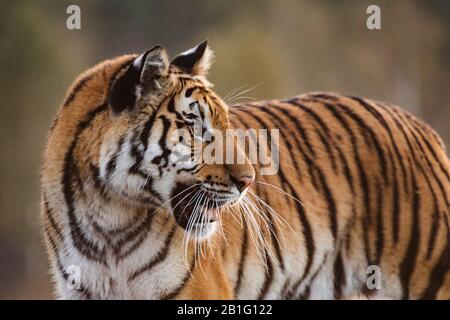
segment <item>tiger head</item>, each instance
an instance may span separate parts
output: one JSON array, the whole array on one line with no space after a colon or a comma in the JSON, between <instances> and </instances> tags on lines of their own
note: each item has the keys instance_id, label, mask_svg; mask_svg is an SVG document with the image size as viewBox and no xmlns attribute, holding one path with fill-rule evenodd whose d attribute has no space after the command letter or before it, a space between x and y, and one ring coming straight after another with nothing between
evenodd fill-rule
<instances>
[{"instance_id":1,"label":"tiger head","mask_svg":"<svg viewBox=\"0 0 450 320\"><path fill-rule=\"evenodd\" d=\"M227 145L234 157L245 160L236 163L228 161L205 161L203 150L223 137L230 126L227 104L212 90L212 86L205 78L211 63L212 53L205 41L201 44L179 55L170 62L166 52L162 47L158 46L135 58L129 66L117 74L112 81L109 102L112 123L104 138L100 151L99 167L101 175L118 197L122 197L126 200L142 204L151 203L166 208L169 213L173 215L180 226L197 237L205 237L212 234L217 228L217 222L225 207L237 204L243 196L255 178L255 170L244 153L237 143ZM222 151L231 152L223 147Z\"/></svg>"}]
</instances>

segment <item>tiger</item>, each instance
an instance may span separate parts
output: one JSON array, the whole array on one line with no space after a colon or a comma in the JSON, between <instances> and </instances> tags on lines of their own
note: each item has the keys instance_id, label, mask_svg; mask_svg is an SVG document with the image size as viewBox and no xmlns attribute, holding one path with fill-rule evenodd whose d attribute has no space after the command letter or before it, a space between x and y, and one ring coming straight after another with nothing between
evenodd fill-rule
<instances>
[{"instance_id":1,"label":"tiger","mask_svg":"<svg viewBox=\"0 0 450 320\"><path fill-rule=\"evenodd\" d=\"M156 46L142 54L129 54L102 62L82 74L70 87L48 133L41 174L41 221L55 297L62 299L355 299L450 299L450 243L449 230L450 166L442 139L428 125L395 105L374 100L328 92L314 92L285 99L247 102L231 106L215 92L207 77L213 58L213 53L206 41L170 59L162 46ZM278 156L278 168L273 174L261 174L266 165L250 159L248 147L239 142L226 150L243 161L208 162L200 158L188 141L197 141L202 149L214 143L211 133L238 130L272 130L279 135L258 143L251 134L243 140Z\"/></svg>"}]
</instances>

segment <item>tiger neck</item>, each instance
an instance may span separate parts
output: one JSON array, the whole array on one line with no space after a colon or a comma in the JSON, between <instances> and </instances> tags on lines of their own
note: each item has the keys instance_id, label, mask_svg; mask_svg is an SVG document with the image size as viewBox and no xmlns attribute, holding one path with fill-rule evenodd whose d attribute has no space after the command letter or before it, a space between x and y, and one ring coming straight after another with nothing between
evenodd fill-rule
<instances>
[{"instance_id":1,"label":"tiger neck","mask_svg":"<svg viewBox=\"0 0 450 320\"><path fill-rule=\"evenodd\" d=\"M153 203L145 204L146 205L118 200L113 195L105 198L105 194L100 194L93 192L86 195L79 207L81 207L79 218L90 227L91 232L91 236L105 247L112 245L115 250L119 250L118 245L123 245L147 234L159 231L152 225L173 225L175 222L167 210Z\"/></svg>"}]
</instances>

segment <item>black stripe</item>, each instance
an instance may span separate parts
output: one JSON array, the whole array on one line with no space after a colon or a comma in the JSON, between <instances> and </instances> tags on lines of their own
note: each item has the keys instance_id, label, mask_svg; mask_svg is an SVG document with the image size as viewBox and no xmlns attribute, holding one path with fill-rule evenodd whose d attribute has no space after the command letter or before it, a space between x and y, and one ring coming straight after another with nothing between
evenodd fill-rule
<instances>
[{"instance_id":1,"label":"black stripe","mask_svg":"<svg viewBox=\"0 0 450 320\"><path fill-rule=\"evenodd\" d=\"M97 189L101 194L104 200L109 201L110 199L108 193L107 195L106 187L102 180L100 176L100 168L92 163L89 163L89 167L91 172L91 176L94 183L93 185L95 189Z\"/></svg>"},{"instance_id":2,"label":"black stripe","mask_svg":"<svg viewBox=\"0 0 450 320\"><path fill-rule=\"evenodd\" d=\"M78 93L86 86L87 82L91 80L94 77L95 73L92 73L85 76L78 81L73 88L63 103L63 107L67 107L68 105L72 103Z\"/></svg>"},{"instance_id":3,"label":"black stripe","mask_svg":"<svg viewBox=\"0 0 450 320\"><path fill-rule=\"evenodd\" d=\"M326 263L328 256L328 254L325 254L322 261L316 270L311 277L311 278L308 284L304 289L302 293L296 298L299 300L306 300L310 298L311 290L311 288L315 280L322 269L323 267ZM292 299L292 295L296 293L295 292L294 290L289 297L288 298L288 299Z\"/></svg>"},{"instance_id":4,"label":"black stripe","mask_svg":"<svg viewBox=\"0 0 450 320\"><path fill-rule=\"evenodd\" d=\"M322 130L325 133L326 137L325 141L330 141L336 150L337 150L344 167L344 174L351 189L354 191L353 181L350 169L347 161L342 150L339 146L335 141L328 126L326 125L324 120L314 111L312 109L301 103L295 99L284 100L287 104L292 105L296 107L304 112L316 122Z\"/></svg>"},{"instance_id":5,"label":"black stripe","mask_svg":"<svg viewBox=\"0 0 450 320\"><path fill-rule=\"evenodd\" d=\"M55 240L52 236L51 233L51 225L48 225L44 227L44 235L47 239L50 244L52 251L56 258L58 258L58 247Z\"/></svg>"},{"instance_id":6,"label":"black stripe","mask_svg":"<svg viewBox=\"0 0 450 320\"><path fill-rule=\"evenodd\" d=\"M126 258L141 246L141 245L147 237L149 235L146 233L141 233L141 235L140 236L130 248L124 252L117 255L116 258L116 264L117 264L122 260Z\"/></svg>"},{"instance_id":7,"label":"black stripe","mask_svg":"<svg viewBox=\"0 0 450 320\"><path fill-rule=\"evenodd\" d=\"M135 214L127 224L123 226L112 229L107 229L109 230L102 229L102 232L109 235L109 236L117 238L118 237L122 237L126 234L130 233L130 231L136 229L136 227L148 219L148 215L150 214L150 208L146 210L148 213L144 215L140 212Z\"/></svg>"},{"instance_id":8,"label":"black stripe","mask_svg":"<svg viewBox=\"0 0 450 320\"><path fill-rule=\"evenodd\" d=\"M444 174L446 177L449 182L450 180L450 179L449 175L444 166L438 157L435 151L427 139L423 134L422 132L423 128L419 126L419 128L417 127L418 125L416 120L411 116L407 114L405 115L411 120L412 124L412 126L416 129L415 131L420 135L421 139L425 144L427 148L432 154L433 157L437 163L438 163L441 170ZM429 165L430 164L432 163L428 161ZM445 193L444 196L445 198Z\"/></svg>"},{"instance_id":9,"label":"black stripe","mask_svg":"<svg viewBox=\"0 0 450 320\"><path fill-rule=\"evenodd\" d=\"M300 223L302 227L302 231L304 239L306 245L306 249L305 253L307 257L307 259L303 273L299 280L294 284L294 289L298 288L309 273L313 263L314 259L315 249L315 245L312 232L312 229L307 217L304 209L302 205L296 201L295 202L296 210L299 215ZM282 185L287 186L286 191L301 201L298 194L294 190L284 175L282 175Z\"/></svg>"},{"instance_id":10,"label":"black stripe","mask_svg":"<svg viewBox=\"0 0 450 320\"><path fill-rule=\"evenodd\" d=\"M205 121L205 117L204 110L200 104L199 106L199 112L201 117L202 123Z\"/></svg>"},{"instance_id":11,"label":"black stripe","mask_svg":"<svg viewBox=\"0 0 450 320\"><path fill-rule=\"evenodd\" d=\"M287 147L287 151L293 163L300 181L303 180L302 176L302 170L298 167L298 163L295 160L296 158L292 152L296 149L292 145L290 141L283 130L280 131L282 138ZM314 176L312 170L312 159L311 161L304 152L297 139L294 139L298 149L301 154L304 161L308 167L308 171L310 175L314 185L315 185L315 181ZM259 117L255 115L248 110L242 109L238 109L241 111L252 116L264 129L269 129L268 125ZM271 115L277 122L278 128L283 128L283 121L276 115L272 113L266 109L265 112ZM269 146L271 145L271 141L266 141ZM260 106L250 106L255 107L260 108ZM280 172L281 170L281 161L280 163ZM270 140L270 134L268 138Z\"/></svg>"},{"instance_id":12,"label":"black stripe","mask_svg":"<svg viewBox=\"0 0 450 320\"><path fill-rule=\"evenodd\" d=\"M444 284L446 278L450 269L450 238L447 232L447 240L446 244L441 253L439 260L435 264L432 271L428 282L428 286L422 294L421 299L432 300L436 299L439 291ZM450 299L450 297L444 297L444 299Z\"/></svg>"},{"instance_id":13,"label":"black stripe","mask_svg":"<svg viewBox=\"0 0 450 320\"><path fill-rule=\"evenodd\" d=\"M162 154L153 158L151 163L159 165L160 177L162 174L162 168L164 168L168 165L169 161L168 157L171 153L171 151L167 146L167 137L169 129L170 129L171 123L168 118L162 115L158 119L162 120L163 127L163 131L159 140L159 145L162 151ZM164 160L164 164L161 164L162 160Z\"/></svg>"},{"instance_id":14,"label":"black stripe","mask_svg":"<svg viewBox=\"0 0 450 320\"><path fill-rule=\"evenodd\" d=\"M308 97L315 98L324 99L334 101L338 101L339 99L339 97L326 93L312 93L314 94L309 94L306 96L306 100Z\"/></svg>"},{"instance_id":15,"label":"black stripe","mask_svg":"<svg viewBox=\"0 0 450 320\"><path fill-rule=\"evenodd\" d=\"M56 266L58 270L61 274L66 282L68 281L69 277L62 264L60 258L58 254L58 249L55 241L51 235L48 231L49 230L45 230L45 234L52 248L55 258L56 262ZM88 300L92 299L92 295L88 289L83 285L79 283L79 289L76 289L83 299L88 299Z\"/></svg>"},{"instance_id":16,"label":"black stripe","mask_svg":"<svg viewBox=\"0 0 450 320\"><path fill-rule=\"evenodd\" d=\"M64 241L62 232L61 230L54 219L53 214L53 210L50 208L48 200L45 193L43 193L43 197L44 207L45 214L50 223L51 227L55 230L57 236L60 241Z\"/></svg>"},{"instance_id":17,"label":"black stripe","mask_svg":"<svg viewBox=\"0 0 450 320\"><path fill-rule=\"evenodd\" d=\"M239 293L242 283L243 271L244 273L246 259L248 254L248 234L247 225L244 219L243 221L243 237L241 245L240 258L238 266L237 280L234 286L234 294L235 298L238 298Z\"/></svg>"},{"instance_id":18,"label":"black stripe","mask_svg":"<svg viewBox=\"0 0 450 320\"><path fill-rule=\"evenodd\" d=\"M118 254L116 260L118 262L128 256L136 250L147 236L150 230L152 221L155 214L151 209L148 209L144 220L142 223L135 227L135 229L130 231L121 237L119 241L114 244L113 250ZM139 237L135 243L127 250L124 252L119 253L122 247L128 243L137 238L135 237Z\"/></svg>"},{"instance_id":19,"label":"black stripe","mask_svg":"<svg viewBox=\"0 0 450 320\"><path fill-rule=\"evenodd\" d=\"M258 116L253 114L247 110L234 108L235 113L236 117L239 114L235 111L241 111L249 115L256 121L257 121L262 128L269 129L266 123ZM296 159L291 152L293 149L291 144L289 140L287 140L285 135L283 131L281 131L282 137L288 147L288 151L291 159ZM270 150L271 142L271 137L269 134L267 141L267 146L271 153L276 152L280 152L277 144L277 151ZM241 120L246 117L239 116L235 118L247 129L250 127ZM281 162L280 165L278 178L282 184L282 178L281 178L284 174L281 168ZM301 180L301 174L297 164L294 160L293 162L299 176L299 180ZM259 143L255 142L258 149L259 154ZM287 197L286 198L287 200L291 200Z\"/></svg>"},{"instance_id":20,"label":"black stripe","mask_svg":"<svg viewBox=\"0 0 450 320\"><path fill-rule=\"evenodd\" d=\"M132 137L129 142L131 146L130 151L130 157L135 160L134 161L132 165L130 166L128 170L129 174L134 174L142 176L142 178L146 179L147 178L145 173L140 170L140 167L143 161L145 152L147 146L148 145L144 144L144 149L143 151L139 150L140 143L139 145L138 138L140 134L142 138L142 131L141 133L137 130L135 130ZM145 131L145 126L144 129Z\"/></svg>"},{"instance_id":21,"label":"black stripe","mask_svg":"<svg viewBox=\"0 0 450 320\"><path fill-rule=\"evenodd\" d=\"M404 258L400 266L400 279L403 291L402 299L410 299L410 285L412 274L414 271L417 262L417 258L419 250L420 236L420 222L419 215L421 207L420 188L419 190L417 183L415 175L412 176L413 197L411 205L411 232L407 250Z\"/></svg>"},{"instance_id":22,"label":"black stripe","mask_svg":"<svg viewBox=\"0 0 450 320\"><path fill-rule=\"evenodd\" d=\"M343 288L344 290L346 284L345 271L343 259L341 255L339 253L335 259L333 270L334 268L334 293L335 299L341 299L343 294Z\"/></svg>"},{"instance_id":23,"label":"black stripe","mask_svg":"<svg viewBox=\"0 0 450 320\"><path fill-rule=\"evenodd\" d=\"M44 229L44 234L50 244L58 270L62 275L66 282L67 282L68 278L68 275L64 269L60 260L59 252L58 247L50 232L49 227L47 225ZM91 295L87 288L83 287L85 286L80 285L80 289L77 289L82 296L83 297L87 299L91 299ZM56 224L50 221L50 226L52 228L53 228L57 235L60 237L59 232L60 234L59 228L57 228ZM51 215L46 215L50 220ZM63 241L62 237L59 241ZM46 209L47 211L47 206Z\"/></svg>"},{"instance_id":24,"label":"black stripe","mask_svg":"<svg viewBox=\"0 0 450 320\"><path fill-rule=\"evenodd\" d=\"M405 115L415 124L418 126L425 132L429 135L433 136L431 137L436 141L434 142L440 146L438 147L445 151L445 146L443 143L443 142L435 131L429 126L425 123L421 121L405 111Z\"/></svg>"},{"instance_id":25,"label":"black stripe","mask_svg":"<svg viewBox=\"0 0 450 320\"><path fill-rule=\"evenodd\" d=\"M267 216L269 220L268 223L270 224L269 229L271 236L272 241L274 245L276 255L280 265L281 270L284 271L285 268L284 263L284 259L281 251L282 251L280 244L278 240L278 234L277 227L274 222L272 216L271 212L267 212ZM257 194L261 195L264 199L268 199L268 197L267 192L263 191L260 187L261 185L257 183L255 187Z\"/></svg>"},{"instance_id":26,"label":"black stripe","mask_svg":"<svg viewBox=\"0 0 450 320\"><path fill-rule=\"evenodd\" d=\"M194 167L185 169L186 168L182 168L177 170L177 174L184 171L191 172L192 174L196 174L197 173L206 166L204 165L206 164L199 164L201 163L197 164Z\"/></svg>"},{"instance_id":27,"label":"black stripe","mask_svg":"<svg viewBox=\"0 0 450 320\"><path fill-rule=\"evenodd\" d=\"M330 144L326 138L324 136L320 130L316 129L316 134L318 135L319 139L324 146L329 159L330 159L331 164L332 168L335 173L337 172L337 165L335 156Z\"/></svg>"},{"instance_id":28,"label":"black stripe","mask_svg":"<svg viewBox=\"0 0 450 320\"><path fill-rule=\"evenodd\" d=\"M299 169L296 162L291 150L294 150L282 128L288 128L285 121L282 119L274 112L266 106L261 106L258 110L267 113L271 118L275 119L282 135L283 139L287 145L288 149L287 149L296 168L298 174L300 175L301 170ZM302 147L293 130L289 130L293 137L298 149L308 168L308 172L310 176L313 186L318 190L318 183L315 176L314 171L316 167L314 161L306 153ZM300 134L307 147L307 148L311 147L308 139L305 130L299 121L286 110L279 108L271 107L275 110L277 110L284 114L289 120L295 124L297 130Z\"/></svg>"},{"instance_id":29,"label":"black stripe","mask_svg":"<svg viewBox=\"0 0 450 320\"><path fill-rule=\"evenodd\" d=\"M64 160L64 168L61 183L62 185L64 198L67 206L67 212L69 220L70 231L73 243L76 249L86 257L89 259L103 263L105 263L105 249L101 250L88 239L87 239L82 231L75 214L74 193L72 186L74 174L76 174L77 169L74 157L74 151L77 145L80 136L86 128L88 128L97 115L107 110L107 105L103 104L88 113L85 119L79 123L72 142L69 147Z\"/></svg>"},{"instance_id":30,"label":"black stripe","mask_svg":"<svg viewBox=\"0 0 450 320\"><path fill-rule=\"evenodd\" d=\"M424 159L428 166L434 179L437 183L440 191L445 201L447 206L450 206L450 204L449 200L447 196L446 188L444 187L442 182L439 178L435 170L433 165L430 161L430 160L425 151L422 144L416 134L416 131L409 122L410 121L404 121L405 125L409 128L409 130L411 133L416 145L418 146L420 151L422 155L421 159ZM425 176L425 172L424 170L424 174Z\"/></svg>"},{"instance_id":31,"label":"black stripe","mask_svg":"<svg viewBox=\"0 0 450 320\"><path fill-rule=\"evenodd\" d=\"M190 267L183 279L181 281L179 285L173 290L172 291L165 294L159 299L163 300L170 300L176 298L187 284L190 278L195 265L195 257L193 257Z\"/></svg>"},{"instance_id":32,"label":"black stripe","mask_svg":"<svg viewBox=\"0 0 450 320\"><path fill-rule=\"evenodd\" d=\"M375 249L376 247L374 263L376 265L380 265L381 259L383 253L384 243L384 233L383 216L384 212L383 207L383 192L382 187L380 182L377 178L375 183L376 189L376 212L375 210L376 218L376 240ZM395 193L393 196L395 197Z\"/></svg>"},{"instance_id":33,"label":"black stripe","mask_svg":"<svg viewBox=\"0 0 450 320\"><path fill-rule=\"evenodd\" d=\"M149 176L145 175L146 183L143 189L160 202L159 203L160 205L163 201L161 196L158 191L156 191L153 187L153 178ZM160 169L161 171L161 168Z\"/></svg>"},{"instance_id":34,"label":"black stripe","mask_svg":"<svg viewBox=\"0 0 450 320\"><path fill-rule=\"evenodd\" d=\"M119 156L122 150L123 145L125 140L125 135L123 135L119 140L117 148L114 154L109 160L106 165L106 177L104 177L108 180L114 172L116 168L116 164Z\"/></svg>"},{"instance_id":35,"label":"black stripe","mask_svg":"<svg viewBox=\"0 0 450 320\"><path fill-rule=\"evenodd\" d=\"M53 119L53 120L50 126L49 131L52 132L57 125L59 120L59 115L56 115Z\"/></svg>"},{"instance_id":36,"label":"black stripe","mask_svg":"<svg viewBox=\"0 0 450 320\"><path fill-rule=\"evenodd\" d=\"M414 126L410 125L410 129L412 133L414 139L420 150L423 155L423 157L428 165L434 178L437 183L443 197L448 207L450 204L449 200L447 196L446 188L444 187L443 183L437 174L433 165L430 160L424 149L422 144L416 134L417 130L414 130Z\"/></svg>"},{"instance_id":37,"label":"black stripe","mask_svg":"<svg viewBox=\"0 0 450 320\"><path fill-rule=\"evenodd\" d=\"M257 299L259 300L263 300L267 294L269 290L271 284L273 280L274 274L273 264L267 251L265 253L265 257L267 265L267 269L265 273L265 279L260 290L260 292Z\"/></svg>"},{"instance_id":38,"label":"black stripe","mask_svg":"<svg viewBox=\"0 0 450 320\"><path fill-rule=\"evenodd\" d=\"M285 103L292 105L296 107L304 112L310 116L319 125L326 135L329 140L332 140L332 137L331 132L329 128L326 124L324 120L314 111L312 109L301 103L296 99L292 99L284 100Z\"/></svg>"},{"instance_id":39,"label":"black stripe","mask_svg":"<svg viewBox=\"0 0 450 320\"><path fill-rule=\"evenodd\" d=\"M155 122L158 111L165 102L167 101L168 97L166 97L158 106L153 112L149 118L144 125L141 135L141 141L144 146L144 150L143 152L144 154L147 149L150 135L150 131L153 127L154 122ZM173 102L173 95L172 97L172 104Z\"/></svg>"},{"instance_id":40,"label":"black stripe","mask_svg":"<svg viewBox=\"0 0 450 320\"><path fill-rule=\"evenodd\" d=\"M439 208L436 196L435 191L432 187L431 189L431 184L428 177L426 177L427 183L430 188L433 200L433 210L431 226L430 234L428 243L427 254L427 259L431 259L433 251L437 238L438 233L439 231L440 223Z\"/></svg>"},{"instance_id":41,"label":"black stripe","mask_svg":"<svg viewBox=\"0 0 450 320\"><path fill-rule=\"evenodd\" d=\"M275 120L277 125L280 130L281 136L287 147L286 149L290 156L295 167L297 173L300 179L302 178L301 175L302 170L298 167L298 163L295 160L296 158L293 153L295 149L290 142L285 132L282 128L286 128L286 123L280 117L265 106L259 106L249 105L250 107L254 107L256 111L260 110L260 111L270 115L270 119ZM297 147L304 161L307 166L310 179L314 187L319 190L318 183L315 176L314 171L315 166L313 161L306 153L303 149L298 139L294 138ZM265 123L257 116L249 111L244 109L239 109L242 111L254 117L265 128L269 129L266 123ZM294 137L295 137L294 131L290 130ZM280 166L279 171L283 171L282 170L280 161Z\"/></svg>"},{"instance_id":42,"label":"black stripe","mask_svg":"<svg viewBox=\"0 0 450 320\"><path fill-rule=\"evenodd\" d=\"M399 189L398 182L395 176L396 176L397 170L395 164L393 166L393 192L392 205L393 227L392 231L393 233L393 238L395 241L395 243L397 243L399 239L400 229L400 217L401 207L402 205L400 199L400 193ZM406 187L405 188L405 189L409 195L410 186Z\"/></svg>"},{"instance_id":43,"label":"black stripe","mask_svg":"<svg viewBox=\"0 0 450 320\"><path fill-rule=\"evenodd\" d=\"M444 174L447 179L447 181L450 181L450 175L448 171L446 170L444 165L439 158L434 149L431 145L427 138L423 135L422 130L423 132L424 128L418 125L417 120L415 119L411 116L405 113L406 116L411 120L412 124L417 130L423 141L424 141L427 148L431 153L436 162L438 163L441 170Z\"/></svg>"},{"instance_id":44,"label":"black stripe","mask_svg":"<svg viewBox=\"0 0 450 320\"><path fill-rule=\"evenodd\" d=\"M169 251L170 246L176 230L176 225L173 225L172 229L169 232L165 239L163 248L159 251L153 259L146 264L135 271L128 277L128 282L130 282L134 280L140 275L145 272L149 271L157 265L163 262L167 256Z\"/></svg>"},{"instance_id":45,"label":"black stripe","mask_svg":"<svg viewBox=\"0 0 450 320\"><path fill-rule=\"evenodd\" d=\"M343 173L346 178L346 180L353 195L355 194L355 189L353 181L353 177L347 160L341 148L337 147L339 157L342 163L343 169Z\"/></svg>"},{"instance_id":46,"label":"black stripe","mask_svg":"<svg viewBox=\"0 0 450 320\"><path fill-rule=\"evenodd\" d=\"M188 88L185 93L185 97L188 98L192 95L193 91L198 87L190 87L192 88Z\"/></svg>"},{"instance_id":47,"label":"black stripe","mask_svg":"<svg viewBox=\"0 0 450 320\"><path fill-rule=\"evenodd\" d=\"M358 115L348 106L342 104L338 104L338 105L346 115L354 120L357 124L361 130L361 134L365 137L367 132L369 134L375 146L376 154L379 160L379 163L381 168L380 173L383 178L386 185L387 185L389 181L388 176L388 169L387 165L388 163L386 160L385 153L375 133L371 127Z\"/></svg>"},{"instance_id":48,"label":"black stripe","mask_svg":"<svg viewBox=\"0 0 450 320\"><path fill-rule=\"evenodd\" d=\"M408 193L409 189L406 189L408 186L407 171L402 159L404 158L401 155L393 135L392 131L387 122L379 111L365 100L357 97L350 96L349 98L355 101L360 105L367 111L372 114L374 118L378 121L388 134L391 144L392 145L402 172L402 176L404 184L406 193ZM394 167L396 165L392 162Z\"/></svg>"},{"instance_id":49,"label":"black stripe","mask_svg":"<svg viewBox=\"0 0 450 320\"><path fill-rule=\"evenodd\" d=\"M177 111L176 112L175 105L175 94L173 94L170 99L169 101L167 110L170 112L175 114L178 121L179 120L184 120L183 116Z\"/></svg>"},{"instance_id":50,"label":"black stripe","mask_svg":"<svg viewBox=\"0 0 450 320\"><path fill-rule=\"evenodd\" d=\"M201 164L197 164L192 167L190 168L182 168L177 170L177 174L178 174L182 172L190 172L197 173L193 171L196 171L199 167L200 165L201 167Z\"/></svg>"},{"instance_id":51,"label":"black stripe","mask_svg":"<svg viewBox=\"0 0 450 320\"><path fill-rule=\"evenodd\" d=\"M311 143L308 134L307 129L306 131L299 119L291 114L288 109L283 108L279 108L278 109L276 105L272 105L274 106L270 106L275 110L277 110L284 114L291 122L293 122L297 131L300 135L307 148L314 158L316 155L315 151ZM261 106L261 108L270 112L270 109L266 106Z\"/></svg>"},{"instance_id":52,"label":"black stripe","mask_svg":"<svg viewBox=\"0 0 450 320\"><path fill-rule=\"evenodd\" d=\"M288 277L287 276L283 285L280 293L280 297L282 300L286 300L288 296L290 288L291 279Z\"/></svg>"},{"instance_id":53,"label":"black stripe","mask_svg":"<svg viewBox=\"0 0 450 320\"><path fill-rule=\"evenodd\" d=\"M337 239L338 227L338 221L336 205L331 189L329 188L327 180L325 176L322 171L317 168L317 170L319 177L320 182L322 186L329 213L330 221L330 226L332 231L333 239L335 240Z\"/></svg>"}]
</instances>

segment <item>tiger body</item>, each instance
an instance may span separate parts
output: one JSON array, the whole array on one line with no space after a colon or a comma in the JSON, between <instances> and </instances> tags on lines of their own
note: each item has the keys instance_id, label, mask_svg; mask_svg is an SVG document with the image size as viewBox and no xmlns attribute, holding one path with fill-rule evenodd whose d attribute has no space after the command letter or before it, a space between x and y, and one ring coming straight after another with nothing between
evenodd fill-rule
<instances>
[{"instance_id":1,"label":"tiger body","mask_svg":"<svg viewBox=\"0 0 450 320\"><path fill-rule=\"evenodd\" d=\"M399 299L450 299L450 251L449 230L450 166L440 139L429 127L400 109L367 99L322 93L307 94L288 99L246 103L228 107L212 90L204 75L209 65L209 49L203 44L175 58L169 65L164 50L157 46L142 56L131 55L104 62L83 74L69 91L49 133L42 172L42 221L57 297L71 299L342 299L360 296ZM257 164L211 165L177 158L178 146L168 138L173 130L200 120L202 128L278 129L280 141L278 148L280 162L277 174L263 176ZM237 216L222 208L234 207L247 195L260 197L270 208L263 217L247 220L248 210L235 212ZM370 266L380 268L381 286L372 290L367 287ZM213 206L202 199L198 183L216 197ZM205 207L203 220L191 222L191 211L197 212L197 206ZM194 227L198 240L185 240ZM256 231L265 242L263 246L255 238ZM255 231L252 221L261 227Z\"/></svg>"},{"instance_id":2,"label":"tiger body","mask_svg":"<svg viewBox=\"0 0 450 320\"><path fill-rule=\"evenodd\" d=\"M278 175L256 177L277 186L300 200L301 204L272 190L256 185L256 192L287 220L301 236L295 235L287 228L278 231L286 236L290 248L283 248L267 274L258 281L258 285L251 292L241 283L242 297L335 299L358 297L401 299L450 299L449 249L449 205L450 187L448 178L449 164L439 139L431 129L400 109L370 100L333 94L319 93L295 97L290 99L251 103L230 109L237 117L232 118L235 125L256 128L280 128L280 169ZM367 281L370 274L370 266L378 266L382 276L381 289L367 290ZM242 274L247 275L251 269L251 265Z\"/></svg>"}]
</instances>

